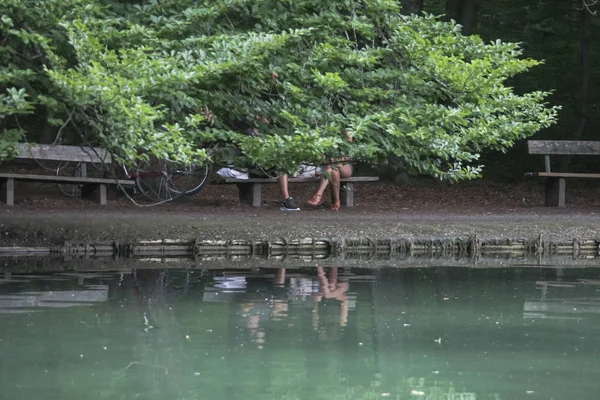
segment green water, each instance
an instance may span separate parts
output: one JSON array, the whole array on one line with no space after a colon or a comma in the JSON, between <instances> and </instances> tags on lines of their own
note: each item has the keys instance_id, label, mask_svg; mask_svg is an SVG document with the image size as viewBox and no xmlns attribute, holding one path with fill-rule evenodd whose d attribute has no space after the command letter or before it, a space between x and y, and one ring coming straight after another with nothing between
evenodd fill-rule
<instances>
[{"instance_id":1,"label":"green water","mask_svg":"<svg viewBox=\"0 0 600 400\"><path fill-rule=\"evenodd\" d=\"M210 273L180 271L140 270L133 274L65 274L39 276L0 274L0 400L189 399L433 399L456 400L495 399L598 399L600 395L600 270L478 270L470 269L340 270L332 270L287 270L285 276L275 271Z\"/></svg>"}]
</instances>

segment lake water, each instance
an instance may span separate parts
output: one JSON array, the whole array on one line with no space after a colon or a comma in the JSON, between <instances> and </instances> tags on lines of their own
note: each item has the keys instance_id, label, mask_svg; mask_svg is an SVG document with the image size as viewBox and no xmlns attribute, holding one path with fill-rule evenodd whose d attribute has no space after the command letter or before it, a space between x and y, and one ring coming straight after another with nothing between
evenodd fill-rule
<instances>
[{"instance_id":1,"label":"lake water","mask_svg":"<svg viewBox=\"0 0 600 400\"><path fill-rule=\"evenodd\" d=\"M487 269L450 268L365 270L341 268L281 270L189 272L181 270L138 270L134 273L28 275L0 274L0 400L136 399L155 400L214 399L304 399L316 400L361 399L422 399L433 400L517 399L596 400L600 395L600 269Z\"/></svg>"}]
</instances>

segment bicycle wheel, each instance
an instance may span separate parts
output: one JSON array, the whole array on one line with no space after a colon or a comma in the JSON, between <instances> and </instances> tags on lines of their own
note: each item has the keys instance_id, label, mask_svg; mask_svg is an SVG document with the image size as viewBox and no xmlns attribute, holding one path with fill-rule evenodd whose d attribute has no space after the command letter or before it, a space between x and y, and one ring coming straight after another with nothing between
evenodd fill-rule
<instances>
[{"instance_id":1,"label":"bicycle wheel","mask_svg":"<svg viewBox=\"0 0 600 400\"><path fill-rule=\"evenodd\" d=\"M104 168L97 165L98 164L67 161L60 161L55 171L57 176L80 177L96 177L101 178L104 174ZM57 186L60 192L69 197L81 197L81 184L68 184L58 183Z\"/></svg>"},{"instance_id":2,"label":"bicycle wheel","mask_svg":"<svg viewBox=\"0 0 600 400\"><path fill-rule=\"evenodd\" d=\"M183 193L184 195L189 196L199 193L206 185L209 181L211 170L210 165L196 165L192 164L181 168L174 168L169 171L170 175L170 181L171 183L170 188L174 193L174 195L179 195Z\"/></svg>"},{"instance_id":3,"label":"bicycle wheel","mask_svg":"<svg viewBox=\"0 0 600 400\"><path fill-rule=\"evenodd\" d=\"M57 167L55 171L57 176L80 177L85 176L84 169L85 164L73 162L59 162ZM64 184L58 183L57 186L61 193L68 197L81 197L81 184Z\"/></svg>"},{"instance_id":4,"label":"bicycle wheel","mask_svg":"<svg viewBox=\"0 0 600 400\"><path fill-rule=\"evenodd\" d=\"M119 179L133 180L135 184L134 172L131 172L123 165L116 163L113 169L112 176ZM134 200L138 199L142 196L137 185L129 186L124 186L119 184L117 187L119 191L127 197Z\"/></svg>"},{"instance_id":5,"label":"bicycle wheel","mask_svg":"<svg viewBox=\"0 0 600 400\"><path fill-rule=\"evenodd\" d=\"M152 202L160 202L172 200L176 195L171 189L169 167L165 161L152 156L147 160L139 161L136 168L135 179L136 185L140 193L148 200Z\"/></svg>"}]
</instances>

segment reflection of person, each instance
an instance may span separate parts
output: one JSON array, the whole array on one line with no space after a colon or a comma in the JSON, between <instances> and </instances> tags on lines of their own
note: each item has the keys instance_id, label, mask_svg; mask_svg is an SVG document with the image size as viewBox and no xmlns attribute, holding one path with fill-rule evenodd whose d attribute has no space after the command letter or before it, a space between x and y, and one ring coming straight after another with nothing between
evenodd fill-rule
<instances>
[{"instance_id":1,"label":"reflection of person","mask_svg":"<svg viewBox=\"0 0 600 400\"><path fill-rule=\"evenodd\" d=\"M314 295L313 309L313 328L318 330L319 322L319 315L318 304L324 299L334 299L340 301L341 305L339 321L339 325L344 328L347 324L348 318L348 300L347 293L349 289L349 282L345 281L340 282L338 279L338 267L333 267L326 273L323 267L318 267L317 269L320 292Z\"/></svg>"},{"instance_id":2,"label":"reflection of person","mask_svg":"<svg viewBox=\"0 0 600 400\"><path fill-rule=\"evenodd\" d=\"M285 284L285 267L277 270L273 284L274 287L271 299L264 299L264 292L261 292L260 287L256 287L256 292L249 290L246 293L252 294L253 299L249 299L241 304L241 314L243 318L247 318L246 326L250 334L250 339L257 344L257 349L263 349L263 346L266 342L266 335L265 330L261 323L270 320L282 320L287 317L288 309L288 300L284 297L282 288ZM276 292L279 292L279 296L284 298L276 298ZM261 293L258 299L254 294ZM250 285L251 281L246 281Z\"/></svg>"},{"instance_id":3,"label":"reflection of person","mask_svg":"<svg viewBox=\"0 0 600 400\"><path fill-rule=\"evenodd\" d=\"M288 307L288 301L285 299L273 299L272 310L272 316L273 320L283 319L283 318L287 317ZM285 278L286 268L281 268L277 270L273 284L275 287L284 288L285 286Z\"/></svg>"},{"instance_id":4,"label":"reflection of person","mask_svg":"<svg viewBox=\"0 0 600 400\"><path fill-rule=\"evenodd\" d=\"M255 310L258 308L254 303L250 302L248 303L242 303L242 309L243 315L248 317L247 326L250 333L251 340L255 341L257 344L259 349L262 349L265 342L265 334L264 329L259 326L261 315L260 311Z\"/></svg>"},{"instance_id":5,"label":"reflection of person","mask_svg":"<svg viewBox=\"0 0 600 400\"><path fill-rule=\"evenodd\" d=\"M340 207L340 192L341 178L348 178L352 175L353 169L352 164L349 163L349 157L344 157L339 159L332 159L331 163L324 166L320 184L316 192L308 203L312 206L320 206L323 202L323 195L331 180L331 211L337 211ZM352 143L352 138L345 130L346 139Z\"/></svg>"}]
</instances>

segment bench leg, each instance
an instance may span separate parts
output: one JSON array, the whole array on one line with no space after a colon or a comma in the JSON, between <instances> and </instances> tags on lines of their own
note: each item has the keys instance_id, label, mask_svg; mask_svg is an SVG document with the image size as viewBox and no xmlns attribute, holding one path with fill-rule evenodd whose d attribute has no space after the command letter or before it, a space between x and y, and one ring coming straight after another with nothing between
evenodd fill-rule
<instances>
[{"instance_id":1,"label":"bench leg","mask_svg":"<svg viewBox=\"0 0 600 400\"><path fill-rule=\"evenodd\" d=\"M551 207L565 207L566 187L566 178L547 178L545 184L545 205Z\"/></svg>"},{"instance_id":2,"label":"bench leg","mask_svg":"<svg viewBox=\"0 0 600 400\"><path fill-rule=\"evenodd\" d=\"M107 188L106 184L86 184L82 186L81 193L82 198L86 198L92 200L101 205L106 205L107 201L106 196L107 192Z\"/></svg>"},{"instance_id":3,"label":"bench leg","mask_svg":"<svg viewBox=\"0 0 600 400\"><path fill-rule=\"evenodd\" d=\"M353 207L354 205L354 183L352 182L342 182L341 184L340 197L341 205L348 207Z\"/></svg>"},{"instance_id":4,"label":"bench leg","mask_svg":"<svg viewBox=\"0 0 600 400\"><path fill-rule=\"evenodd\" d=\"M248 205L255 207L260 207L262 202L261 198L262 184L260 183L240 183L237 184L239 191L239 197L241 202Z\"/></svg>"},{"instance_id":5,"label":"bench leg","mask_svg":"<svg viewBox=\"0 0 600 400\"><path fill-rule=\"evenodd\" d=\"M0 179L0 200L4 203L9 206L14 206L14 179L10 178L6 178L4 179Z\"/></svg>"}]
</instances>

